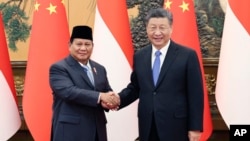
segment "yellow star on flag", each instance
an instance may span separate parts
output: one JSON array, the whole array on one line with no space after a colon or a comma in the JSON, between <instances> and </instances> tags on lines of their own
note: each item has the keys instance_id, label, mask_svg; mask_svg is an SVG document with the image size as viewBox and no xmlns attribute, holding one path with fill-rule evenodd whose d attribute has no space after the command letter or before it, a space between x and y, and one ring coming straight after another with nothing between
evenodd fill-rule
<instances>
[{"instance_id":1,"label":"yellow star on flag","mask_svg":"<svg viewBox=\"0 0 250 141\"><path fill-rule=\"evenodd\" d=\"M189 6L188 8L189 4L187 2L186 4L183 0L182 5L178 6L181 8L182 8L182 12L189 11Z\"/></svg>"},{"instance_id":2,"label":"yellow star on flag","mask_svg":"<svg viewBox=\"0 0 250 141\"><path fill-rule=\"evenodd\" d=\"M50 14L55 13L56 13L56 7L58 6L53 6L50 2L50 6L47 8L46 9L50 11Z\"/></svg>"},{"instance_id":3,"label":"yellow star on flag","mask_svg":"<svg viewBox=\"0 0 250 141\"><path fill-rule=\"evenodd\" d=\"M35 6L34 4L35 10L36 11L38 11L40 5L36 0Z\"/></svg>"},{"instance_id":4,"label":"yellow star on flag","mask_svg":"<svg viewBox=\"0 0 250 141\"><path fill-rule=\"evenodd\" d=\"M165 9L170 9L172 3L173 2L168 0L163 4L165 5Z\"/></svg>"}]
</instances>

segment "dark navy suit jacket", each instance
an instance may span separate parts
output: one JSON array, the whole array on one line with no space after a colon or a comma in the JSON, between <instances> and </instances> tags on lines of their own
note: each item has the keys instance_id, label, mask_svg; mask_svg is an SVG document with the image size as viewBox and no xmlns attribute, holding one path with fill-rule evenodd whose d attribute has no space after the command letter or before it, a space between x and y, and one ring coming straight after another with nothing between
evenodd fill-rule
<instances>
[{"instance_id":1,"label":"dark navy suit jacket","mask_svg":"<svg viewBox=\"0 0 250 141\"><path fill-rule=\"evenodd\" d=\"M119 93L121 100L120 109L131 103L139 97L138 111L139 127L139 133L140 141L148 141L152 121L152 117L154 117L160 140L165 141L167 140L172 141L188 141L188 130L203 130L203 84L200 66L196 52L189 48L182 46L171 41L169 48L162 66L159 78L156 86L154 86L152 74L151 60L152 44L136 52L134 56L134 60L133 71L131 75L131 83Z\"/></svg>"},{"instance_id":2,"label":"dark navy suit jacket","mask_svg":"<svg viewBox=\"0 0 250 141\"><path fill-rule=\"evenodd\" d=\"M92 85L87 75L84 70L76 60L70 55L62 60L56 63L51 66L49 71L50 77L50 85L53 92L53 110L52 129L51 140L56 141L94 141L97 136L99 137L99 141L107 141L106 128L106 119L104 111L100 104L97 103L99 95L99 92L107 92L112 90L109 84L105 68L101 65L91 60L90 61L91 69L92 67L95 82L95 86Z\"/></svg>"}]
</instances>

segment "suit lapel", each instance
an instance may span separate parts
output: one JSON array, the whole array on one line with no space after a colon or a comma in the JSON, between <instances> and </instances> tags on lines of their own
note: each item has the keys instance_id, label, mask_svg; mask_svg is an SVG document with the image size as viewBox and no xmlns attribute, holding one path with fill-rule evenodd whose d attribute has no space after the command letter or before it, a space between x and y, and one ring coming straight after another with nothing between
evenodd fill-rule
<instances>
[{"instance_id":1,"label":"suit lapel","mask_svg":"<svg viewBox=\"0 0 250 141\"><path fill-rule=\"evenodd\" d=\"M144 58L143 58L145 65L145 70L146 70L145 74L145 78L147 78L147 80L150 80L148 81L152 83L150 84L154 86L153 78L152 73L152 68L151 59L152 49L152 45L148 45L150 46L147 46L147 48L145 47L146 50L144 52L144 56L143 54Z\"/></svg>"},{"instance_id":2,"label":"suit lapel","mask_svg":"<svg viewBox=\"0 0 250 141\"><path fill-rule=\"evenodd\" d=\"M158 86L159 84L163 79L172 63L173 63L177 55L177 50L178 50L173 42L172 40L171 42L166 55L163 63L161 69L157 84Z\"/></svg>"},{"instance_id":3,"label":"suit lapel","mask_svg":"<svg viewBox=\"0 0 250 141\"><path fill-rule=\"evenodd\" d=\"M76 70L76 74L80 74L80 75L83 79L90 87L94 88L94 87L88 77L87 73L84 72L84 68L82 68L82 66L78 63L80 62L77 62L70 54L68 58L67 58L69 65L71 65L74 70L75 72ZM95 76L94 77L95 79Z\"/></svg>"}]
</instances>

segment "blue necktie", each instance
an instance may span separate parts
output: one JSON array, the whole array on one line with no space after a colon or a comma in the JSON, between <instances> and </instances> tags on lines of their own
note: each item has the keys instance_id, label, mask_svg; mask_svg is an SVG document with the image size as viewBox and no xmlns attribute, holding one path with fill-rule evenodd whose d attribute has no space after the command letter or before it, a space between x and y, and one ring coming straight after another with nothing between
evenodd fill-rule
<instances>
[{"instance_id":1,"label":"blue necktie","mask_svg":"<svg viewBox=\"0 0 250 141\"><path fill-rule=\"evenodd\" d=\"M88 66L83 66L85 72L87 73L88 77L90 80L93 86L95 86L94 83L94 78L92 72Z\"/></svg>"},{"instance_id":2,"label":"blue necktie","mask_svg":"<svg viewBox=\"0 0 250 141\"><path fill-rule=\"evenodd\" d=\"M154 84L156 85L159 75L160 71L160 57L161 53L159 50L155 52L155 58L153 66L153 76Z\"/></svg>"}]
</instances>

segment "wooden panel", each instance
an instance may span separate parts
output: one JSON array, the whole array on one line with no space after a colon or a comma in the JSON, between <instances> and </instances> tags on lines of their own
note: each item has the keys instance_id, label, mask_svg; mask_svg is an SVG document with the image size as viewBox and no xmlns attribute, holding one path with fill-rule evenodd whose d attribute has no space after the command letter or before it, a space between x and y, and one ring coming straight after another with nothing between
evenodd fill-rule
<instances>
[{"instance_id":1,"label":"wooden panel","mask_svg":"<svg viewBox=\"0 0 250 141\"><path fill-rule=\"evenodd\" d=\"M210 141L228 141L229 139L229 132L227 127L218 110L215 98L215 90L217 75L218 63L218 59L203 59L203 62L206 80L207 87L208 91L210 106L211 114L213 122L213 132L209 140Z\"/></svg>"}]
</instances>

